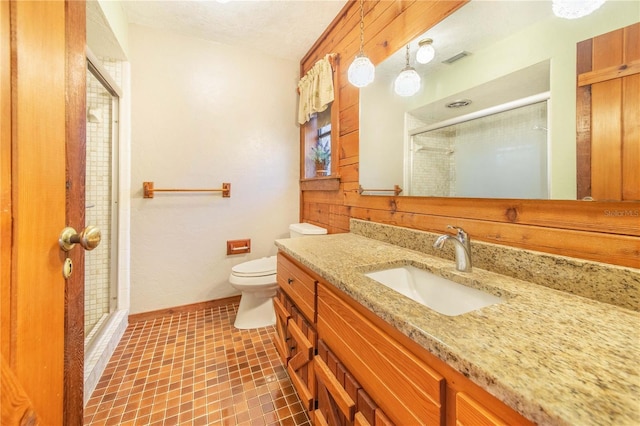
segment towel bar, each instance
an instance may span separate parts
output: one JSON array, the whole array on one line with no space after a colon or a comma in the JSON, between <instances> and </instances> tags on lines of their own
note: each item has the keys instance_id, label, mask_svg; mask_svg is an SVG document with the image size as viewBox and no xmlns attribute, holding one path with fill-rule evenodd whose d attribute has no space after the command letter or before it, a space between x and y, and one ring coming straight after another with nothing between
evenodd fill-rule
<instances>
[{"instance_id":1,"label":"towel bar","mask_svg":"<svg viewBox=\"0 0 640 426\"><path fill-rule=\"evenodd\" d=\"M359 185L359 189L358 190L359 194L363 195L363 192L393 192L395 196L398 196L403 190L398 186L400 185L396 185L395 184L393 189L367 189L361 188L363 187Z\"/></svg>"},{"instance_id":2,"label":"towel bar","mask_svg":"<svg viewBox=\"0 0 640 426\"><path fill-rule=\"evenodd\" d=\"M154 182L143 182L143 186L144 198L154 198L154 193L157 192L221 192L223 198L229 198L231 191L231 183L222 183L222 188L210 189L183 189L179 188L171 189L162 189L154 188Z\"/></svg>"}]
</instances>

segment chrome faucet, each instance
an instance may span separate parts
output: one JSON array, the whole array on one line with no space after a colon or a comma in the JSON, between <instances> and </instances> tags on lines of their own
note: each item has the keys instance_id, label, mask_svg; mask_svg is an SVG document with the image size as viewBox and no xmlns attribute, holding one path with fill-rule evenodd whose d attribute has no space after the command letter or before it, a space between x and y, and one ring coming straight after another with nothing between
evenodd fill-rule
<instances>
[{"instance_id":1,"label":"chrome faucet","mask_svg":"<svg viewBox=\"0 0 640 426\"><path fill-rule=\"evenodd\" d=\"M453 229L457 230L457 235L444 234L437 238L433 246L434 248L442 249L447 240L451 240L454 244L455 248L456 269L465 272L471 272L472 268L471 251L470 240L467 233L462 228L449 225L447 225L447 229Z\"/></svg>"}]
</instances>

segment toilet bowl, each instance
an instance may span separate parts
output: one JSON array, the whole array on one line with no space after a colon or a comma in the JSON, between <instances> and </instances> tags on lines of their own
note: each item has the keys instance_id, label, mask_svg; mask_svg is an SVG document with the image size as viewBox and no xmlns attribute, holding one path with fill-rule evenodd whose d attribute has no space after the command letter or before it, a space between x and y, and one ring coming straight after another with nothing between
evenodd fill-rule
<instances>
[{"instance_id":1,"label":"toilet bowl","mask_svg":"<svg viewBox=\"0 0 640 426\"><path fill-rule=\"evenodd\" d=\"M230 284L242 293L234 325L237 329L249 329L268 326L275 324L275 313L273 307L272 298L276 295L277 283L276 274L277 260L276 255L242 263L233 267L229 280Z\"/></svg>"},{"instance_id":2,"label":"toilet bowl","mask_svg":"<svg viewBox=\"0 0 640 426\"><path fill-rule=\"evenodd\" d=\"M277 286L277 256L271 256L242 263L233 267L229 280L230 284L242 293L234 325L237 329L250 329L275 325L275 312L273 306L273 298L276 294ZM326 229L308 223L290 224L290 237L294 238L312 235L319 235L328 233Z\"/></svg>"}]
</instances>

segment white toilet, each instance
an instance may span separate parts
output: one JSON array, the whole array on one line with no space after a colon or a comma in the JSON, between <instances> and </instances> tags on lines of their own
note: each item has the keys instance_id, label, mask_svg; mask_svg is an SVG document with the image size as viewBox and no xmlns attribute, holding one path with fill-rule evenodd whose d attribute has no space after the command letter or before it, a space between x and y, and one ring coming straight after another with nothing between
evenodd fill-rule
<instances>
[{"instance_id":1,"label":"white toilet","mask_svg":"<svg viewBox=\"0 0 640 426\"><path fill-rule=\"evenodd\" d=\"M229 280L230 284L241 292L241 298L234 326L239 329L250 329L268 326L275 324L275 314L272 299L276 295L277 283L277 256L272 256L242 263L233 267ZM313 235L320 235L328 233L326 229L307 223L290 224L290 237L294 238Z\"/></svg>"}]
</instances>

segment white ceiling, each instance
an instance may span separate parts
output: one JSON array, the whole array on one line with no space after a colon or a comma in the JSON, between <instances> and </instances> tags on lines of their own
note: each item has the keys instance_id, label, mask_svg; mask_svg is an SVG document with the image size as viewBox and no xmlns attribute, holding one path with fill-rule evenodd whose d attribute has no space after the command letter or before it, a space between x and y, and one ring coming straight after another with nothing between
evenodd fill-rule
<instances>
[{"instance_id":1,"label":"white ceiling","mask_svg":"<svg viewBox=\"0 0 640 426\"><path fill-rule=\"evenodd\" d=\"M269 55L299 61L307 52L345 5L346 0L233 0L225 4L214 0L181 1L175 0L154 1L150 0L128 0L121 2L129 23L165 30L184 35L248 49L254 49Z\"/></svg>"}]
</instances>

